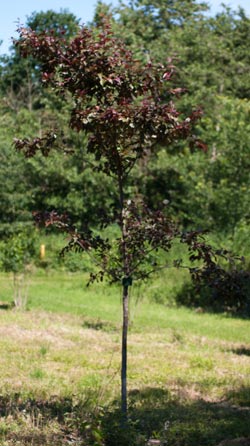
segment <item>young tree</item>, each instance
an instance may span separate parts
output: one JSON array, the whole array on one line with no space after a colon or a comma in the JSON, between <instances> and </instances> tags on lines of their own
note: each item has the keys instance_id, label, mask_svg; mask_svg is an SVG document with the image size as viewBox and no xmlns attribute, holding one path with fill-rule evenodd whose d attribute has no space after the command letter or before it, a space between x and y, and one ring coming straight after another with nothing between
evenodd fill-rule
<instances>
[{"instance_id":1,"label":"young tree","mask_svg":"<svg viewBox=\"0 0 250 446\"><path fill-rule=\"evenodd\" d=\"M146 278L159 267L157 250L169 251L175 237L188 244L191 254L199 247L198 253L192 260L204 258L205 262L211 259L208 254L209 250L201 247L197 233L182 235L175 223L169 219L163 210L151 211L139 197L129 198L127 184L132 168L141 160L160 145L167 148L180 139L190 139L190 142L204 148L204 145L193 136L192 131L193 125L200 116L200 111L195 111L184 119L177 111L172 101L173 97L181 93L181 89L174 89L171 84L173 69L171 63L167 66L150 62L145 65L138 61L122 42L113 36L108 23L94 29L82 28L78 36L68 42L61 36L35 32L30 29L20 29L20 38L17 44L23 56L31 56L38 60L42 70L43 83L50 86L72 105L71 117L68 125L77 132L84 132L87 136L87 151L93 155L98 170L103 172L115 182L118 193L118 204L115 209L112 221L118 225L120 236L112 241L94 234L85 222L85 231L79 232L69 224L65 216L60 216L55 212L45 215L36 215L38 221L44 220L46 225L55 224L68 232L72 237L65 250L74 248L86 251L95 261L98 266L97 272L91 274L90 280L101 279L106 275L110 281L121 283L123 292L123 315L121 383L122 411L125 415L127 411L127 347L129 291L133 281ZM54 127L41 137L33 140L27 139L16 139L15 143L17 150L23 150L27 157L33 157L39 150L46 157L53 147L64 149L59 132ZM101 225L111 222L104 217Z\"/></svg>"},{"instance_id":2,"label":"young tree","mask_svg":"<svg viewBox=\"0 0 250 446\"><path fill-rule=\"evenodd\" d=\"M35 253L35 234L32 227L28 227L24 228L20 227L18 232L17 229L14 234L10 235L3 240L0 241L0 265L2 270L13 274L13 286L14 290L13 297L14 304L17 309L25 309L27 303L28 291L28 276L30 272L30 265Z\"/></svg>"}]
</instances>

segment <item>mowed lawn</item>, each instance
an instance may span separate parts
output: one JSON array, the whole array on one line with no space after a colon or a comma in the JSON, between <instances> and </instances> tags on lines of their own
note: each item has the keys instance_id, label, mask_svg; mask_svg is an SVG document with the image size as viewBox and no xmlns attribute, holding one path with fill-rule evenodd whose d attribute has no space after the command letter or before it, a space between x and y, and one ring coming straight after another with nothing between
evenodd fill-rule
<instances>
[{"instance_id":1,"label":"mowed lawn","mask_svg":"<svg viewBox=\"0 0 250 446\"><path fill-rule=\"evenodd\" d=\"M110 408L119 397L120 381L121 295L120 287L98 284L86 288L87 276L76 274L57 273L36 275L30 278L27 311L0 310L0 395L0 444L8 446L14 444L84 444L102 445L106 444L100 433L98 441L87 440L83 428L71 420L71 424L65 419L64 412L73 413L72 406L79 407L79 402L96 414L100 408ZM250 321L221 315L200 313L189 309L172 307L150 301L147 296L152 288L157 289L157 283L153 283L132 291L130 310L131 323L129 335L128 368L128 382L131 413L139 423L143 420L145 438L160 438L161 444L188 446L216 445L223 441L250 438ZM0 279L0 301L10 301L12 294L11 276L2 275ZM56 401L63 415L58 418L58 410L45 416L41 407L50 407L51 401ZM63 409L65 400L72 408ZM76 440L67 443L70 434ZM165 288L157 290L163 294Z\"/></svg>"}]
</instances>

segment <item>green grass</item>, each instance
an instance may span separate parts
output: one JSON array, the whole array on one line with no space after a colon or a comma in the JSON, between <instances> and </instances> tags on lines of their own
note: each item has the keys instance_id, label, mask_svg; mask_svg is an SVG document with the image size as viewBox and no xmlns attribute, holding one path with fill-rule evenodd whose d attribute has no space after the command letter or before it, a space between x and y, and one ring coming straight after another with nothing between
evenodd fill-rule
<instances>
[{"instance_id":1,"label":"green grass","mask_svg":"<svg viewBox=\"0 0 250 446\"><path fill-rule=\"evenodd\" d=\"M245 329L249 322L239 318L231 318L226 315L199 313L183 307L178 309L174 306L155 303L155 296L156 292L163 296L162 301L168 303L168 294L172 284L178 281L178 272L172 273L168 285L168 278L165 272L164 279L132 288L130 311L131 327L132 331L141 332L148 330L158 331L169 329L174 330L176 336L205 336L215 340L223 337L224 341L248 343L249 339L249 331ZM95 284L87 287L88 274L56 273L47 274L41 273L29 278L29 288L28 309L45 311L64 314L66 313L85 317L87 325L92 323L97 326L99 324L106 330L119 327L121 319L121 290L119 286L111 286L107 284ZM11 275L2 275L0 277L0 300L6 300L11 301L12 297Z\"/></svg>"},{"instance_id":2,"label":"green grass","mask_svg":"<svg viewBox=\"0 0 250 446\"><path fill-rule=\"evenodd\" d=\"M130 309L131 323L129 334L128 379L131 422L128 427L129 438L120 430L115 400L119 400L120 376L121 291L119 287L99 284L86 288L87 275L63 273L46 274L40 271L30 277L28 305L28 311L0 310L0 445L62 445L66 444L102 446L145 445L146 438L158 438L162 444L173 446L216 446L222 440L250 436L248 419L250 410L250 320L196 312L192 310L160 304L150 300L158 294L171 293L170 288L183 280L177 273L169 272L155 281L132 290ZM10 301L12 297L11 275L0 275L0 301Z\"/></svg>"}]
</instances>

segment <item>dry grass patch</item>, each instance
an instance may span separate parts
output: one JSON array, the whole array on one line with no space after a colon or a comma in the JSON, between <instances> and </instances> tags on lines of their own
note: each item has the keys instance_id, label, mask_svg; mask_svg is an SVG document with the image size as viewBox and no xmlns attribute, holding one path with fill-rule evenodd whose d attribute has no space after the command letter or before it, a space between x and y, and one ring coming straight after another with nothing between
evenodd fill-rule
<instances>
[{"instance_id":1,"label":"dry grass patch","mask_svg":"<svg viewBox=\"0 0 250 446\"><path fill-rule=\"evenodd\" d=\"M21 389L27 393L39 391L46 395L75 393L79 391L79 387L84 386L84 380L89 381L89 385L99 386L101 381L111 372L107 369L112 357L112 369L118 368L119 356L119 345L117 341L117 336L91 329L82 328L82 319L77 317L68 315L66 316L34 312L16 313L0 314L0 353L2 359L0 363L1 385L3 393L7 387L13 391ZM91 375L96 375L92 384L90 379Z\"/></svg>"},{"instance_id":2,"label":"dry grass patch","mask_svg":"<svg viewBox=\"0 0 250 446\"><path fill-rule=\"evenodd\" d=\"M1 356L0 369L2 380L2 392L6 388L21 388L27 392L41 391L47 395L75 393L86 387L98 388L105 386L105 394L119 392L120 337L118 328L108 331L101 329L87 328L84 318L72 315L61 315L35 311L31 311L24 313L16 312L0 313L0 352ZM226 390L241 385L250 385L250 361L248 355L237 353L244 351L241 343L218 341L178 333L172 329L164 330L160 329L157 333L150 331L142 333L131 332L129 336L129 385L131 389L152 386L167 388L190 388L192 394L211 399L222 398ZM245 352L250 346L244 345ZM95 325L92 320L89 326ZM102 325L100 320L96 326Z\"/></svg>"}]
</instances>

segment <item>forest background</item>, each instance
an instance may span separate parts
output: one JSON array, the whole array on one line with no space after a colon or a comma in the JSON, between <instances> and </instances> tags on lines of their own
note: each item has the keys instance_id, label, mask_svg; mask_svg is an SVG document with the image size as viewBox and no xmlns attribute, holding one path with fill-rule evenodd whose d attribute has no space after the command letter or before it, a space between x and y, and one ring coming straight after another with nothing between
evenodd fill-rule
<instances>
[{"instance_id":1,"label":"forest background","mask_svg":"<svg viewBox=\"0 0 250 446\"><path fill-rule=\"evenodd\" d=\"M180 91L178 106L184 113L198 107L202 108L203 116L196 129L196 136L201 142L201 150L179 142L167 152L163 146L156 155L148 154L147 161L140 164L131 181L128 194L146 197L147 204L153 209L160 204L167 209L168 215L180 223L183 229L209 229L212 241L245 256L245 270L249 270L249 240L250 131L250 69L250 19L242 8L236 12L225 6L214 18L208 15L208 4L185 0L172 2L139 0L126 6L113 8L98 2L91 26L98 26L104 16L111 21L113 30L143 60L153 59L160 63L171 62L173 66L175 88L185 87L185 92ZM89 271L89 264L79 256L67 256L64 261L58 258L58 246L64 243L52 230L38 234L33 225L32 211L56 211L67 214L80 231L87 222L94 229L101 216L109 216L118 199L110 181L101 173L92 169L94 161L86 151L86 143L81 135L76 135L66 127L70 110L53 92L43 88L40 80L39 67L35 60L21 58L17 49L13 47L10 54L1 57L0 74L0 184L0 233L1 245L0 268L7 271L18 270L31 263L39 267L62 268L72 271ZM12 138L43 136L53 123L56 129L60 128L67 148L65 155L55 152L46 158L38 155L28 160L14 150ZM80 20L68 11L33 13L27 20L26 25L37 31L47 29L61 30L62 26L68 39L76 35ZM45 262L38 259L38 247L43 241L49 249ZM171 295L174 300L179 296L179 290L175 288Z\"/></svg>"}]
</instances>

